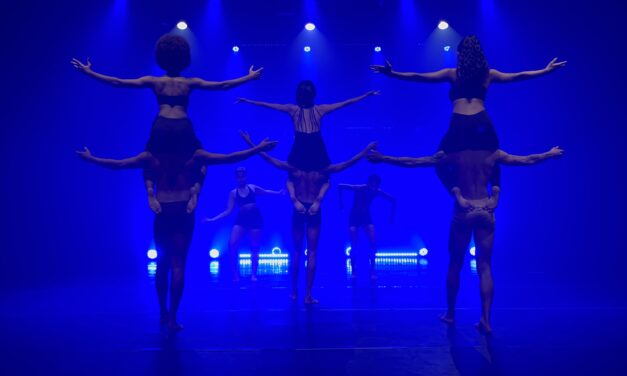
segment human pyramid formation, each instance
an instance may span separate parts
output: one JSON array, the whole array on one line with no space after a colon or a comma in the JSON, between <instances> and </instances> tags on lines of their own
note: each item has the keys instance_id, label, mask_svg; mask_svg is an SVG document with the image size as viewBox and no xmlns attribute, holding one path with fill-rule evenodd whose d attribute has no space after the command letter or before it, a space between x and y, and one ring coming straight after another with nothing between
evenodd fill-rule
<instances>
[{"instance_id":1,"label":"human pyramid formation","mask_svg":"<svg viewBox=\"0 0 627 376\"><path fill-rule=\"evenodd\" d=\"M144 151L130 158L111 159L94 156L88 148L76 153L84 160L113 169L142 168L150 207L155 214L154 237L158 253L156 283L162 324L171 332L181 330L177 315L183 291L186 260L195 224L194 209L209 165L239 162L257 154L274 167L287 172L287 190L293 204L292 229L294 246L291 263L292 299L298 299L298 275L305 235L308 243L305 304L319 303L312 295L321 220L321 204L330 187L329 178L366 158L373 163L385 163L402 167L433 167L454 200L455 209L450 229L449 245L450 261L447 279L447 311L439 319L452 326L455 321L455 306L464 254L473 234L475 239L482 306L482 313L476 328L485 333L491 333L490 315L493 293L491 262L495 217L500 191L500 165L529 165L562 155L564 151L557 146L543 153L517 157L499 149L499 141L484 105L489 84L524 80L549 73L567 64L553 59L544 69L514 73L505 73L489 68L478 39L474 36L466 36L457 47L458 60L457 67L426 73L398 72L389 64L371 66L372 72L407 81L429 83L449 83L453 112L449 128L435 154L421 157L395 157L381 154L373 141L347 161L332 164L320 131L322 118L329 113L380 93L376 90L335 104L315 104L316 89L312 81L302 81L297 85L295 104L277 104L239 98L237 103L249 103L289 114L294 125L295 139L287 160L280 160L268 154L277 144L267 138L256 143L246 131L239 134L250 148L227 154L212 153L203 149L187 116L189 97L193 90L227 90L259 78L263 70L251 66L247 75L235 79L217 82L180 76L191 60L189 43L183 37L166 34L156 44L156 60L166 75L123 79L94 72L89 58L86 63L73 58L72 65L88 76L116 87L151 89L157 97L159 111ZM238 216L231 234L230 247L234 256L240 238L248 232L251 237L253 261L252 279L256 280L260 233L264 221L256 205L256 194L283 194L247 184L245 170L239 168L236 172L238 186L230 194L226 212L204 220L210 222L225 217L237 206ZM374 278L375 233L368 207L375 197L382 196L394 202L393 198L379 188L380 178L372 175L365 185L340 184L340 189L354 190L355 198L350 217L351 240L355 242L358 229L364 228L370 239L370 274ZM234 279L240 278L234 265Z\"/></svg>"}]
</instances>

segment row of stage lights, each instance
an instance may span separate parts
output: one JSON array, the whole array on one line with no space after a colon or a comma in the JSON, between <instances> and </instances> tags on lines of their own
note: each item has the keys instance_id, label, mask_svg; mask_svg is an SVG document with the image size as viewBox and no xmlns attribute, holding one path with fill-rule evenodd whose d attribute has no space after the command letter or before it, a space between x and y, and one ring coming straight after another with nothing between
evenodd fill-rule
<instances>
[{"instance_id":1,"label":"row of stage lights","mask_svg":"<svg viewBox=\"0 0 627 376\"><path fill-rule=\"evenodd\" d=\"M183 31L188 29L188 24L182 20L178 22L176 27L180 30ZM438 29L445 30L449 28L449 24L443 20L438 23ZM310 32L316 29L316 25L310 22L305 25L304 29ZM234 45L231 50L235 53L238 53L240 51L240 47L238 45ZM303 51L307 53L311 52L312 50L311 46L304 46ZM374 46L374 52L378 53L382 52L381 46ZM447 44L444 48L444 52L449 52L452 48Z\"/></svg>"}]
</instances>

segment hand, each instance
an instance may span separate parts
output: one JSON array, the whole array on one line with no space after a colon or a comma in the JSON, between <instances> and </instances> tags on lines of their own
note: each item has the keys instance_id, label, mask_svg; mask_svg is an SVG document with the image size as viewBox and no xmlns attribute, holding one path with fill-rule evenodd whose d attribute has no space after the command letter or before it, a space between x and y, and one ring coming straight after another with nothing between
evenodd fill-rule
<instances>
[{"instance_id":1,"label":"hand","mask_svg":"<svg viewBox=\"0 0 627 376\"><path fill-rule=\"evenodd\" d=\"M371 152L376 150L378 146L378 141L373 141L368 144L364 150L364 154L365 153Z\"/></svg>"},{"instance_id":2,"label":"hand","mask_svg":"<svg viewBox=\"0 0 627 376\"><path fill-rule=\"evenodd\" d=\"M213 218L205 217L201 220L203 224L204 223L210 223L215 221L215 219Z\"/></svg>"},{"instance_id":3,"label":"hand","mask_svg":"<svg viewBox=\"0 0 627 376\"><path fill-rule=\"evenodd\" d=\"M446 153L443 151L438 151L437 153L433 155L433 158L437 161L439 161L446 157Z\"/></svg>"},{"instance_id":4,"label":"hand","mask_svg":"<svg viewBox=\"0 0 627 376\"><path fill-rule=\"evenodd\" d=\"M256 145L262 152L265 152L270 151L275 148L278 142L276 141L271 141L267 138L266 138L260 142L260 143Z\"/></svg>"},{"instance_id":5,"label":"hand","mask_svg":"<svg viewBox=\"0 0 627 376\"><path fill-rule=\"evenodd\" d=\"M386 59L385 65L371 65L370 67L373 72L378 73L388 74L392 72L392 67L391 63L387 60Z\"/></svg>"},{"instance_id":6,"label":"hand","mask_svg":"<svg viewBox=\"0 0 627 376\"><path fill-rule=\"evenodd\" d=\"M149 194L148 196L149 206L152 211L156 214L160 214L162 210L161 207L160 203L157 199L153 194Z\"/></svg>"},{"instance_id":7,"label":"hand","mask_svg":"<svg viewBox=\"0 0 627 376\"><path fill-rule=\"evenodd\" d=\"M380 95L380 90L371 90L366 93L366 96L376 96Z\"/></svg>"},{"instance_id":8,"label":"hand","mask_svg":"<svg viewBox=\"0 0 627 376\"><path fill-rule=\"evenodd\" d=\"M560 157L564 154L564 150L559 147L560 146L554 146L548 153L549 157L556 158Z\"/></svg>"},{"instance_id":9,"label":"hand","mask_svg":"<svg viewBox=\"0 0 627 376\"><path fill-rule=\"evenodd\" d=\"M263 67L256 70L255 70L253 65L251 65L249 69L248 77L251 79L258 79L261 77L261 73L264 68Z\"/></svg>"},{"instance_id":10,"label":"hand","mask_svg":"<svg viewBox=\"0 0 627 376\"><path fill-rule=\"evenodd\" d=\"M557 62L557 58L553 58L548 64L545 69L545 71L550 72L558 68L564 67L566 65L567 61L565 61Z\"/></svg>"},{"instance_id":11,"label":"hand","mask_svg":"<svg viewBox=\"0 0 627 376\"><path fill-rule=\"evenodd\" d=\"M287 193L286 189L282 189L279 191L279 195L285 196Z\"/></svg>"},{"instance_id":12,"label":"hand","mask_svg":"<svg viewBox=\"0 0 627 376\"><path fill-rule=\"evenodd\" d=\"M91 72L91 68L92 64L89 57L87 60L86 64L84 64L79 60L75 58L71 59L71 64L78 70L84 73L86 73Z\"/></svg>"},{"instance_id":13,"label":"hand","mask_svg":"<svg viewBox=\"0 0 627 376\"><path fill-rule=\"evenodd\" d=\"M379 163L383 162L384 156L382 153L376 150L371 150L369 154L367 156L368 161L372 163Z\"/></svg>"},{"instance_id":14,"label":"hand","mask_svg":"<svg viewBox=\"0 0 627 376\"><path fill-rule=\"evenodd\" d=\"M306 210L303 204L299 201L295 199L293 201L294 210L295 208L296 212L303 214L306 213Z\"/></svg>"},{"instance_id":15,"label":"hand","mask_svg":"<svg viewBox=\"0 0 627 376\"><path fill-rule=\"evenodd\" d=\"M190 214L194 212L197 206L198 202L198 194L192 194L189 201L188 202L186 210L188 214Z\"/></svg>"},{"instance_id":16,"label":"hand","mask_svg":"<svg viewBox=\"0 0 627 376\"><path fill-rule=\"evenodd\" d=\"M240 136L248 145L253 146L255 145L251 139L250 134L247 132L240 130L239 132Z\"/></svg>"},{"instance_id":17,"label":"hand","mask_svg":"<svg viewBox=\"0 0 627 376\"><path fill-rule=\"evenodd\" d=\"M235 100L234 104L238 104L244 102L246 102L246 99L241 97L239 97Z\"/></svg>"},{"instance_id":18,"label":"hand","mask_svg":"<svg viewBox=\"0 0 627 376\"><path fill-rule=\"evenodd\" d=\"M76 155L77 153L82 159L87 160L91 160L93 157L90 151L87 147L86 148L85 146L83 151L76 151Z\"/></svg>"},{"instance_id":19,"label":"hand","mask_svg":"<svg viewBox=\"0 0 627 376\"><path fill-rule=\"evenodd\" d=\"M456 203L460 208L466 211L472 211L476 209L475 206L472 205L470 201L464 198L460 195L455 197Z\"/></svg>"},{"instance_id":20,"label":"hand","mask_svg":"<svg viewBox=\"0 0 627 376\"><path fill-rule=\"evenodd\" d=\"M315 201L311 206L308 211L308 214L312 216L317 215L319 211L320 207L320 202L316 201Z\"/></svg>"},{"instance_id":21,"label":"hand","mask_svg":"<svg viewBox=\"0 0 627 376\"><path fill-rule=\"evenodd\" d=\"M487 204L484 208L486 211L490 212L494 212L498 205L498 199L494 196L493 196L489 198Z\"/></svg>"}]
</instances>

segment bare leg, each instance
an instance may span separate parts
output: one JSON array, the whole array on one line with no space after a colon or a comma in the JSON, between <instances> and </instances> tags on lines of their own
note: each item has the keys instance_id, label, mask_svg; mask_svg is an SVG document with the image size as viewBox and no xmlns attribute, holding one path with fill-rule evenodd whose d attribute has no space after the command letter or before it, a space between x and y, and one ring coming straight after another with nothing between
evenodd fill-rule
<instances>
[{"instance_id":1,"label":"bare leg","mask_svg":"<svg viewBox=\"0 0 627 376\"><path fill-rule=\"evenodd\" d=\"M235 282L239 282L240 278L239 269L239 263L238 252L240 243L242 238L245 234L245 230L242 226L238 225L234 225L231 232L229 240L229 257L232 275L232 280Z\"/></svg>"},{"instance_id":2,"label":"bare leg","mask_svg":"<svg viewBox=\"0 0 627 376\"><path fill-rule=\"evenodd\" d=\"M376 254L377 248L376 235L375 226L372 224L365 226L366 233L368 237L369 241L369 247L370 245L369 253L368 257L370 265L370 278L373 280L377 279L375 267L376 263Z\"/></svg>"},{"instance_id":3,"label":"bare leg","mask_svg":"<svg viewBox=\"0 0 627 376\"><path fill-rule=\"evenodd\" d=\"M354 226L350 226L349 229L350 240L351 254L350 258L352 273L351 277L356 279L357 275L356 270L356 266L357 262L355 262L355 257L356 253L355 252L357 248L358 236L358 227Z\"/></svg>"},{"instance_id":4,"label":"bare leg","mask_svg":"<svg viewBox=\"0 0 627 376\"><path fill-rule=\"evenodd\" d=\"M293 247L293 258L291 266L292 290L290 297L293 301L297 299L298 291L298 277L301 265L303 249L304 233L302 224L298 223L293 223L292 227Z\"/></svg>"},{"instance_id":5,"label":"bare leg","mask_svg":"<svg viewBox=\"0 0 627 376\"><path fill-rule=\"evenodd\" d=\"M307 229L307 239L308 259L306 283L306 292L304 300L305 304L316 304L320 302L312 296L312 290L316 269L316 260L320 231L320 225L309 225Z\"/></svg>"},{"instance_id":6,"label":"bare leg","mask_svg":"<svg viewBox=\"0 0 627 376\"><path fill-rule=\"evenodd\" d=\"M262 230L257 229L250 230L251 254L251 281L257 281L258 270L259 260L260 244L261 240Z\"/></svg>"},{"instance_id":7,"label":"bare leg","mask_svg":"<svg viewBox=\"0 0 627 376\"><path fill-rule=\"evenodd\" d=\"M440 317L441 320L449 325L454 323L455 317L455 313L456 299L459 291L460 283L460 274L463 264L466 249L470 241L472 230L470 226L453 219L450 226L449 243L449 256L450 258L447 276L447 312Z\"/></svg>"},{"instance_id":8,"label":"bare leg","mask_svg":"<svg viewBox=\"0 0 627 376\"><path fill-rule=\"evenodd\" d=\"M163 325L167 324L168 320L168 311L167 304L169 281L169 275L171 266L169 257L166 253L165 248L159 245L156 247L159 249L155 279L160 311L160 324Z\"/></svg>"},{"instance_id":9,"label":"bare leg","mask_svg":"<svg viewBox=\"0 0 627 376\"><path fill-rule=\"evenodd\" d=\"M170 255L171 271L172 273L170 291L170 306L168 327L170 331L176 331L183 328L177 321L177 314L184 288L184 282L186 261L191 239L192 231L178 231L172 235L172 245Z\"/></svg>"},{"instance_id":10,"label":"bare leg","mask_svg":"<svg viewBox=\"0 0 627 376\"><path fill-rule=\"evenodd\" d=\"M474 232L475 238L475 243L477 251L477 271L479 275L480 283L480 293L482 305L482 311L480 320L478 324L478 329L488 334L492 332L490 317L494 291L494 284L492 275L491 264L492 253L494 237L494 225L493 221L487 221L477 226Z\"/></svg>"}]
</instances>

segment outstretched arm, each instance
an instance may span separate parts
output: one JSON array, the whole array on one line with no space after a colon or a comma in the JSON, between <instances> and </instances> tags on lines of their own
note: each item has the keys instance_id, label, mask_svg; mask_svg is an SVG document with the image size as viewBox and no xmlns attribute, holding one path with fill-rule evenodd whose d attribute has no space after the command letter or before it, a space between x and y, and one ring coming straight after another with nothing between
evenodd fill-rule
<instances>
[{"instance_id":1,"label":"outstretched arm","mask_svg":"<svg viewBox=\"0 0 627 376\"><path fill-rule=\"evenodd\" d=\"M250 185L253 189L255 194L266 195L283 195L285 194L285 190L283 189L275 191L276 190L271 190L265 189L256 185Z\"/></svg>"},{"instance_id":2,"label":"outstretched arm","mask_svg":"<svg viewBox=\"0 0 627 376\"><path fill-rule=\"evenodd\" d=\"M234 190L229 193L229 197L227 203L227 208L222 212L214 217L210 218L206 218L202 221L207 222L212 222L217 221L231 214L235 205L235 190Z\"/></svg>"},{"instance_id":3,"label":"outstretched arm","mask_svg":"<svg viewBox=\"0 0 627 376\"><path fill-rule=\"evenodd\" d=\"M566 65L567 61L557 62L557 58L553 58L545 68L538 70L525 71L513 73L507 73L501 72L495 69L490 69L490 78L491 82L500 83L505 83L512 82L521 81L545 75L553 71Z\"/></svg>"},{"instance_id":4,"label":"outstretched arm","mask_svg":"<svg viewBox=\"0 0 627 376\"><path fill-rule=\"evenodd\" d=\"M86 146L83 151L75 151L82 159L95 164L112 169L127 169L144 168L152 156L149 152L143 152L133 157L122 159L116 159L102 158L92 155L89 149Z\"/></svg>"},{"instance_id":5,"label":"outstretched arm","mask_svg":"<svg viewBox=\"0 0 627 376\"><path fill-rule=\"evenodd\" d=\"M248 149L227 154L222 154L207 152L206 150L202 149L197 150L194 154L194 162L198 163L202 165L221 164L235 163L249 158L254 155L262 152L271 150L276 146L277 142L264 139L259 144L255 145Z\"/></svg>"},{"instance_id":6,"label":"outstretched arm","mask_svg":"<svg viewBox=\"0 0 627 376\"><path fill-rule=\"evenodd\" d=\"M357 97L352 98L344 101L332 104L325 104L317 106L317 107L321 112L324 115L336 110L358 102L370 96L379 95L381 93L377 90L373 90L368 92Z\"/></svg>"},{"instance_id":7,"label":"outstretched arm","mask_svg":"<svg viewBox=\"0 0 627 376\"><path fill-rule=\"evenodd\" d=\"M285 161L280 160L271 156L263 151L258 154L265 160L272 165L277 168L285 171L292 172L296 170L295 168ZM250 145L254 145L253 141L251 140L250 135L246 132L240 131L240 135L245 142Z\"/></svg>"},{"instance_id":8,"label":"outstretched arm","mask_svg":"<svg viewBox=\"0 0 627 376\"><path fill-rule=\"evenodd\" d=\"M445 156L444 152L439 152L432 156L416 157L395 157L384 155L377 151L373 151L367 157L370 162L375 163L385 163L401 167L413 168L420 167L433 167L440 163L444 160Z\"/></svg>"},{"instance_id":9,"label":"outstretched arm","mask_svg":"<svg viewBox=\"0 0 627 376\"><path fill-rule=\"evenodd\" d=\"M557 146L546 152L538 154L533 154L524 156L520 156L509 154L502 150L497 150L497 162L508 165L531 165L536 164L548 159L553 158L558 158L564 154L564 150Z\"/></svg>"},{"instance_id":10,"label":"outstretched arm","mask_svg":"<svg viewBox=\"0 0 627 376\"><path fill-rule=\"evenodd\" d=\"M152 87L155 78L151 76L145 76L134 79L123 79L98 73L92 70L92 64L89 58L85 64L77 59L72 59L71 64L78 70L83 73L100 81L115 87L136 88L143 88Z\"/></svg>"},{"instance_id":11,"label":"outstretched arm","mask_svg":"<svg viewBox=\"0 0 627 376\"><path fill-rule=\"evenodd\" d=\"M450 82L455 79L455 68L446 68L438 71L425 73L407 72L402 72L394 71L390 62L386 60L385 65L372 65L371 68L375 73L380 73L390 77L408 81L426 83L435 83Z\"/></svg>"},{"instance_id":12,"label":"outstretched arm","mask_svg":"<svg viewBox=\"0 0 627 376\"><path fill-rule=\"evenodd\" d=\"M387 200L391 203L390 222L391 223L393 223L396 209L396 200L393 196L386 192L381 190L377 191L383 198Z\"/></svg>"},{"instance_id":13,"label":"outstretched arm","mask_svg":"<svg viewBox=\"0 0 627 376\"><path fill-rule=\"evenodd\" d=\"M296 110L296 106L291 104L281 104L265 102L252 100L245 98L238 98L235 103L247 103L279 111L283 112L290 113L290 114Z\"/></svg>"},{"instance_id":14,"label":"outstretched arm","mask_svg":"<svg viewBox=\"0 0 627 376\"><path fill-rule=\"evenodd\" d=\"M378 142L371 142L368 146L350 159L346 161L328 166L323 172L330 173L328 174L336 173L340 172L352 166L368 154L368 152L372 151L377 148Z\"/></svg>"},{"instance_id":15,"label":"outstretched arm","mask_svg":"<svg viewBox=\"0 0 627 376\"><path fill-rule=\"evenodd\" d=\"M246 75L235 79L222 81L208 81L201 78L191 78L190 81L192 89L215 90L228 90L234 88L252 80L260 78L263 67L255 70L253 65L249 69L249 73Z\"/></svg>"}]
</instances>

